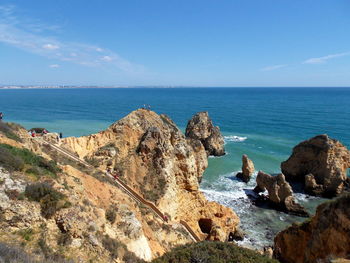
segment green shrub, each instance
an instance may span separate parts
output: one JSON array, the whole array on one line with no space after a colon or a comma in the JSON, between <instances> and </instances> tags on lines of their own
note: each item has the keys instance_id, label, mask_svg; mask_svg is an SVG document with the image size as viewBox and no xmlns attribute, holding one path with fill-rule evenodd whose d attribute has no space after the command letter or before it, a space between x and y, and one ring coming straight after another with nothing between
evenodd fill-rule
<instances>
[{"instance_id":1,"label":"green shrub","mask_svg":"<svg viewBox=\"0 0 350 263\"><path fill-rule=\"evenodd\" d=\"M204 241L197 243L183 245L176 248L160 257L153 260L152 263L193 263L197 262L220 263L236 262L243 263L277 263L278 261L268 258L248 249L240 247L231 243L217 242Z\"/></svg>"},{"instance_id":2,"label":"green shrub","mask_svg":"<svg viewBox=\"0 0 350 263\"><path fill-rule=\"evenodd\" d=\"M99 148L98 151L103 150L108 150L112 148L116 149L116 147L114 143L110 143L106 145Z\"/></svg>"},{"instance_id":3,"label":"green shrub","mask_svg":"<svg viewBox=\"0 0 350 263\"><path fill-rule=\"evenodd\" d=\"M22 229L17 232L17 234L19 234L23 239L27 241L31 241L33 239L33 235L34 233L33 229L29 228L25 228L27 229Z\"/></svg>"},{"instance_id":4,"label":"green shrub","mask_svg":"<svg viewBox=\"0 0 350 263\"><path fill-rule=\"evenodd\" d=\"M57 166L55 161L49 161L42 157L37 155L29 150L15 147L5 144L0 144L0 162L6 169L11 170L19 171L23 169L25 164L26 165L30 166L26 171L33 174L41 176L44 175L48 175L54 177L61 171Z\"/></svg>"},{"instance_id":5,"label":"green shrub","mask_svg":"<svg viewBox=\"0 0 350 263\"><path fill-rule=\"evenodd\" d=\"M35 263L38 261L35 261L33 256L25 252L23 248L15 246L12 244L6 244L1 242L0 245L0 253L1 257L0 262L9 263L15 262L22 263Z\"/></svg>"},{"instance_id":6,"label":"green shrub","mask_svg":"<svg viewBox=\"0 0 350 263\"><path fill-rule=\"evenodd\" d=\"M29 174L37 175L41 175L45 174L45 170L43 168L36 166L32 166L34 167L31 167L25 170L26 173Z\"/></svg>"},{"instance_id":7,"label":"green shrub","mask_svg":"<svg viewBox=\"0 0 350 263\"><path fill-rule=\"evenodd\" d=\"M144 263L146 262L140 259L133 253L127 250L127 249L126 245L116 240L109 237L110 236L105 235L102 240L102 244L105 249L109 251L111 256L114 259L119 257L118 252L121 251L123 252L123 258L122 258L125 263Z\"/></svg>"},{"instance_id":8,"label":"green shrub","mask_svg":"<svg viewBox=\"0 0 350 263\"><path fill-rule=\"evenodd\" d=\"M28 131L33 132L34 131L36 133L43 133L43 131L47 129L44 128L32 128Z\"/></svg>"},{"instance_id":9,"label":"green shrub","mask_svg":"<svg viewBox=\"0 0 350 263\"><path fill-rule=\"evenodd\" d=\"M14 131L26 130L23 126L17 123L9 122L5 123Z\"/></svg>"},{"instance_id":10,"label":"green shrub","mask_svg":"<svg viewBox=\"0 0 350 263\"><path fill-rule=\"evenodd\" d=\"M70 245L72 241L72 238L70 234L68 233L60 233L57 240L58 245L65 246Z\"/></svg>"},{"instance_id":11,"label":"green shrub","mask_svg":"<svg viewBox=\"0 0 350 263\"><path fill-rule=\"evenodd\" d=\"M35 184L28 185L25 190L25 195L29 200L33 201L40 202L42 215L46 218L50 218L60 209L65 208L70 206L69 202L65 200L66 196L52 188L49 184L45 183L33 183Z\"/></svg>"},{"instance_id":12,"label":"green shrub","mask_svg":"<svg viewBox=\"0 0 350 263\"><path fill-rule=\"evenodd\" d=\"M12 244L0 243L0 262L5 263L53 263L51 262L60 263L75 263L71 260L66 260L63 256L53 253L49 246L45 242L43 239L40 239L38 243L39 249L40 247L41 253L45 251L44 255L46 259L39 260L42 254L38 251L34 254L27 253L23 248L19 247Z\"/></svg>"},{"instance_id":13,"label":"green shrub","mask_svg":"<svg viewBox=\"0 0 350 263\"><path fill-rule=\"evenodd\" d=\"M108 221L113 224L115 222L116 216L116 209L114 207L110 207L106 212L105 216Z\"/></svg>"},{"instance_id":14,"label":"green shrub","mask_svg":"<svg viewBox=\"0 0 350 263\"><path fill-rule=\"evenodd\" d=\"M125 248L126 246L122 243L118 241L115 239L110 238L109 236L105 235L102 240L102 244L105 249L109 251L112 258L117 258L118 256L118 250L120 247Z\"/></svg>"},{"instance_id":15,"label":"green shrub","mask_svg":"<svg viewBox=\"0 0 350 263\"><path fill-rule=\"evenodd\" d=\"M14 130L18 130L19 124L17 128L16 124L10 123L8 123L0 121L0 132L1 132L7 137L16 141L21 142L21 139L12 131Z\"/></svg>"},{"instance_id":16,"label":"green shrub","mask_svg":"<svg viewBox=\"0 0 350 263\"><path fill-rule=\"evenodd\" d=\"M24 162L20 157L13 155L9 149L0 146L0 165L9 171L21 171L24 167Z\"/></svg>"},{"instance_id":17,"label":"green shrub","mask_svg":"<svg viewBox=\"0 0 350 263\"><path fill-rule=\"evenodd\" d=\"M85 161L94 167L98 167L100 163L100 162L97 158L91 157L85 157L85 159L84 157Z\"/></svg>"},{"instance_id":18,"label":"green shrub","mask_svg":"<svg viewBox=\"0 0 350 263\"><path fill-rule=\"evenodd\" d=\"M151 171L144 177L143 182L143 184L141 184L140 189L145 199L155 203L157 201L165 194L166 184L166 180L163 175L159 174L158 175L156 171Z\"/></svg>"},{"instance_id":19,"label":"green shrub","mask_svg":"<svg viewBox=\"0 0 350 263\"><path fill-rule=\"evenodd\" d=\"M46 196L50 196L54 200L59 200L63 199L64 195L61 193L52 188L52 186L47 183L33 183L35 184L28 185L25 190L25 194L28 199L32 201L35 201L40 202L42 198Z\"/></svg>"},{"instance_id":20,"label":"green shrub","mask_svg":"<svg viewBox=\"0 0 350 263\"><path fill-rule=\"evenodd\" d=\"M127 250L126 250L123 257L123 261L126 263L146 263L145 261L138 258L134 253Z\"/></svg>"}]
</instances>

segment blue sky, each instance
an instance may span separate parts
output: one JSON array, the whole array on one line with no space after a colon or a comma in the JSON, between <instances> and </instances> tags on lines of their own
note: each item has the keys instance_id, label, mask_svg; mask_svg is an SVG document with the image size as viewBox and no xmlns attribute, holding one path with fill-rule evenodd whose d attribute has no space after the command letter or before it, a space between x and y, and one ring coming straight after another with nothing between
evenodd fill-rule
<instances>
[{"instance_id":1,"label":"blue sky","mask_svg":"<svg viewBox=\"0 0 350 263\"><path fill-rule=\"evenodd\" d=\"M216 0L175 0L171 1L157 0L113 0L62 0L58 1L26 0L9 1L0 0L0 85L63 85L182 86L232 86L236 87L259 86L350 86L350 1L346 0Z\"/></svg>"}]
</instances>

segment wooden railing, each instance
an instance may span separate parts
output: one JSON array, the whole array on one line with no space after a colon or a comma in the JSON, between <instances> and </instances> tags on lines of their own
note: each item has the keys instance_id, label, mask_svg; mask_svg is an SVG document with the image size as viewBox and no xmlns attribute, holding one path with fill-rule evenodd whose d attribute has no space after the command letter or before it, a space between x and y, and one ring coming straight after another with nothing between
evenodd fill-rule
<instances>
[{"instance_id":1,"label":"wooden railing","mask_svg":"<svg viewBox=\"0 0 350 263\"><path fill-rule=\"evenodd\" d=\"M161 218L162 221L167 223L167 221L165 215L151 202L144 199L143 197L130 187L119 179L110 175L111 178L115 179L115 180L120 187L132 198L136 201L137 201L151 208L151 209L157 216ZM88 167L93 168L100 171L101 172L105 172L101 170L93 167L93 166L82 160L77 156L65 149L45 140L44 141L55 149L75 160L79 162ZM179 222L191 236L194 241L197 242L201 241L201 240L188 224L185 221L181 220Z\"/></svg>"},{"instance_id":2,"label":"wooden railing","mask_svg":"<svg viewBox=\"0 0 350 263\"><path fill-rule=\"evenodd\" d=\"M188 222L186 222L182 220L180 220L180 224L184 226L186 229L192 236L195 240L196 242L200 242L201 240L192 229L187 223Z\"/></svg>"}]
</instances>

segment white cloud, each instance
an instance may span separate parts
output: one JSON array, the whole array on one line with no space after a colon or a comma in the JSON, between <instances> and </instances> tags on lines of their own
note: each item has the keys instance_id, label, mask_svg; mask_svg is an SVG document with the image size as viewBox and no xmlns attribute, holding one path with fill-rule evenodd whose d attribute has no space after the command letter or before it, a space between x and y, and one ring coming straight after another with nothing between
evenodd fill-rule
<instances>
[{"instance_id":1,"label":"white cloud","mask_svg":"<svg viewBox=\"0 0 350 263\"><path fill-rule=\"evenodd\" d=\"M279 65L268 66L260 69L262 71L271 71L286 67L289 65L283 64Z\"/></svg>"},{"instance_id":2,"label":"white cloud","mask_svg":"<svg viewBox=\"0 0 350 263\"><path fill-rule=\"evenodd\" d=\"M323 64L327 62L329 60L335 58L342 57L350 55L350 52L344 52L346 53L331 54L326 56L315 58L311 58L304 61L303 64Z\"/></svg>"},{"instance_id":3,"label":"white cloud","mask_svg":"<svg viewBox=\"0 0 350 263\"><path fill-rule=\"evenodd\" d=\"M107 62L108 62L113 60L114 59L109 56L104 56L100 59Z\"/></svg>"},{"instance_id":4,"label":"white cloud","mask_svg":"<svg viewBox=\"0 0 350 263\"><path fill-rule=\"evenodd\" d=\"M61 66L57 64L52 64L48 66L51 68L58 68Z\"/></svg>"},{"instance_id":5,"label":"white cloud","mask_svg":"<svg viewBox=\"0 0 350 263\"><path fill-rule=\"evenodd\" d=\"M52 50L59 49L59 46L54 44L49 44L51 43L47 44L46 44L42 46L44 49Z\"/></svg>"},{"instance_id":6,"label":"white cloud","mask_svg":"<svg viewBox=\"0 0 350 263\"><path fill-rule=\"evenodd\" d=\"M108 67L109 70L117 70L129 74L142 74L146 72L143 66L134 64L123 58L113 51L93 45L82 43L71 42L53 37L49 36L44 36L45 30L47 30L51 27L36 23L37 30L33 30L32 27L27 27L26 22L28 19L19 17L15 15L15 10L14 6L0 6L0 42L50 59L54 59L73 63L85 66L96 67ZM101 57L101 52L104 52L104 56Z\"/></svg>"}]
</instances>

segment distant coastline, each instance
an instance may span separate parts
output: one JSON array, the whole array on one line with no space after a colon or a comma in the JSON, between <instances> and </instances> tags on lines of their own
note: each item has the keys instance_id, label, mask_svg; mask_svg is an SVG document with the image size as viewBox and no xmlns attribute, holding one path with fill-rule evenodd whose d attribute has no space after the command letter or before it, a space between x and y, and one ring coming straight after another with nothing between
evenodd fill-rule
<instances>
[{"instance_id":1,"label":"distant coastline","mask_svg":"<svg viewBox=\"0 0 350 263\"><path fill-rule=\"evenodd\" d=\"M231 87L225 86L221 87L209 86L84 86L62 85L52 86L46 85L48 86L42 85L44 86L38 85L0 85L0 90L4 90L15 89L19 90L23 89L141 89L145 88L154 89L179 89L188 88L197 89L195 88L202 89L318 89L316 88L323 89L329 89L333 88L346 89L350 88L349 86L321 86L317 87L309 86L301 86L297 87L289 86L275 86L267 87L269 86L251 87L246 86L239 87L235 86Z\"/></svg>"},{"instance_id":2,"label":"distant coastline","mask_svg":"<svg viewBox=\"0 0 350 263\"><path fill-rule=\"evenodd\" d=\"M120 86L40 86L32 85L28 86L14 85L8 85L4 86L0 86L0 89L74 89L79 88L83 89L90 88L130 88L132 87Z\"/></svg>"}]
</instances>

